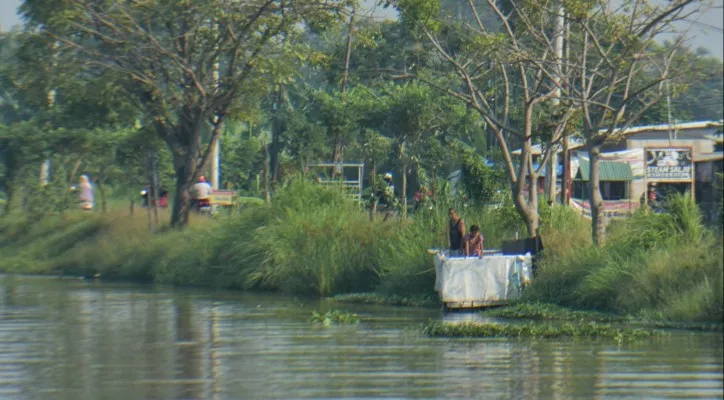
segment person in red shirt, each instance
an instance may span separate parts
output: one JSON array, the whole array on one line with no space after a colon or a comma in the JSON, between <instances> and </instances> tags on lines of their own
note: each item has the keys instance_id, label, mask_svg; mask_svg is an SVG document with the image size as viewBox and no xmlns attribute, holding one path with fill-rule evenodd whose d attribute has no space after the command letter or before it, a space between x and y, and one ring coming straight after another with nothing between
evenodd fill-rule
<instances>
[{"instance_id":1,"label":"person in red shirt","mask_svg":"<svg viewBox=\"0 0 724 400\"><path fill-rule=\"evenodd\" d=\"M465 236L464 240L465 252L466 257L475 256L482 258L484 246L484 238L480 231L479 227L476 225L472 225L469 233Z\"/></svg>"}]
</instances>

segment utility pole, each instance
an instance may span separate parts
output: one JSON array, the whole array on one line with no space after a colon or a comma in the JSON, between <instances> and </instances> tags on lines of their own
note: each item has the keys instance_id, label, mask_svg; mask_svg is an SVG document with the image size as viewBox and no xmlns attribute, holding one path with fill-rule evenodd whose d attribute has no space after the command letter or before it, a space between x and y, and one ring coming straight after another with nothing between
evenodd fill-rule
<instances>
[{"instance_id":1,"label":"utility pole","mask_svg":"<svg viewBox=\"0 0 724 400\"><path fill-rule=\"evenodd\" d=\"M563 140L563 174L561 194L561 200L562 204L569 205L570 189L569 185L570 179L570 148L568 135L564 135ZM568 21L565 21L565 59L570 60L570 42L569 38L570 32L570 25ZM567 76L569 70L566 63L565 71Z\"/></svg>"},{"instance_id":2,"label":"utility pole","mask_svg":"<svg viewBox=\"0 0 724 400\"><path fill-rule=\"evenodd\" d=\"M220 156L221 134L221 128L217 137L211 144L212 147L211 152L211 185L213 190L218 190L220 181ZM217 91L220 82L219 67L219 61L217 58L213 65L213 77L215 86L213 90ZM213 27L216 34L218 35L218 23L214 23ZM219 119L218 115L214 115L214 123L218 124Z\"/></svg>"},{"instance_id":3,"label":"utility pole","mask_svg":"<svg viewBox=\"0 0 724 400\"><path fill-rule=\"evenodd\" d=\"M346 94L349 75L349 71L352 49L354 30L354 26L356 14L356 5L353 4L349 20L347 42L346 40L345 61L343 75L340 84L340 91L343 103L347 102ZM334 169L334 176L343 176L343 169L342 165L343 161L343 151L342 144L338 141L342 139L336 139L333 151L333 162L338 164Z\"/></svg>"},{"instance_id":4,"label":"utility pole","mask_svg":"<svg viewBox=\"0 0 724 400\"><path fill-rule=\"evenodd\" d=\"M554 112L558 110L561 95L562 67L564 35L564 10L561 0L556 7L556 13L554 21L554 40L555 60L556 64L555 71L555 94L552 101ZM557 174L558 159L557 154L557 145L552 145L551 154L547 168L547 183L548 203L551 205L556 202ZM565 174L561 185L565 187Z\"/></svg>"},{"instance_id":5,"label":"utility pole","mask_svg":"<svg viewBox=\"0 0 724 400\"><path fill-rule=\"evenodd\" d=\"M41 163L39 175L40 186L43 187L47 186L49 182L50 172L51 160L48 158ZM57 66L56 54L59 44L57 41L53 43L51 53L51 70L50 74L54 72ZM56 97L56 90L51 87L47 93L47 100L48 108L52 109L54 105Z\"/></svg>"}]
</instances>

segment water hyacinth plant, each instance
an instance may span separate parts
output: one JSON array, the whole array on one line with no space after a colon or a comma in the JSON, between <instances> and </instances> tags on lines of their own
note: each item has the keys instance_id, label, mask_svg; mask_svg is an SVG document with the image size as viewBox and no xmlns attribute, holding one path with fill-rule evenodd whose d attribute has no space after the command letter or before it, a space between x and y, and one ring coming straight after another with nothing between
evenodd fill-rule
<instances>
[{"instance_id":1,"label":"water hyacinth plant","mask_svg":"<svg viewBox=\"0 0 724 400\"><path fill-rule=\"evenodd\" d=\"M432 321L423 327L423 333L432 337L461 337L476 338L499 337L522 338L542 338L546 339L557 338L598 338L613 339L620 343L634 341L656 336L662 336L666 334L660 331L637 328L616 328L608 324L599 324L595 322L580 324L564 323L560 325L529 323L520 325L481 323L468 321L459 323L446 323L438 321Z\"/></svg>"},{"instance_id":2,"label":"water hyacinth plant","mask_svg":"<svg viewBox=\"0 0 724 400\"><path fill-rule=\"evenodd\" d=\"M323 314L319 312L314 311L309 319L312 324L320 324L325 327L329 327L338 324L344 325L353 324L358 324L360 321L359 317L353 313L332 309Z\"/></svg>"}]
</instances>

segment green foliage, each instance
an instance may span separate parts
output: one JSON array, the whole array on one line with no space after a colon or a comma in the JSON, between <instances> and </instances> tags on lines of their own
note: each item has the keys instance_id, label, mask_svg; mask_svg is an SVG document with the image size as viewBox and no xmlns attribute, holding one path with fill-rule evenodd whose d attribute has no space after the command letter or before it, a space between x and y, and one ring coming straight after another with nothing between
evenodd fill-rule
<instances>
[{"instance_id":1,"label":"green foliage","mask_svg":"<svg viewBox=\"0 0 724 400\"><path fill-rule=\"evenodd\" d=\"M469 147L459 145L452 148L458 151L462 159L462 183L466 193L478 204L483 205L488 204L495 200L498 193L506 189L506 178L503 170L489 166L486 159Z\"/></svg>"},{"instance_id":2,"label":"green foliage","mask_svg":"<svg viewBox=\"0 0 724 400\"><path fill-rule=\"evenodd\" d=\"M111 210L107 215L70 210L62 214L47 211L43 219L28 213L16 213L0 218L0 270L7 272L58 273L75 274L192 286L270 290L317 295L352 294L332 298L341 302L419 306L439 304L433 291L435 275L428 249L447 246L447 204L413 216L407 221L369 222L367 215L335 188L325 188L298 178L279 189L270 207L255 204L217 222L201 217L192 219L187 231L165 230L150 234L145 212L129 216L127 211ZM673 327L696 327L690 322L722 321L722 249L708 232L694 223L683 221L691 204L682 198L673 200L670 210L680 210L675 214L638 215L615 226L608 245L598 248L579 244L587 239L584 220L571 217L572 210L563 207L543 208L542 229L546 251L532 284L524 294L524 303L486 311L486 315L507 318L543 319L577 321L625 321ZM521 228L505 219L509 205L497 208L458 207L467 224L480 224L488 247L495 248ZM161 215L164 225L169 216Z\"/></svg>"},{"instance_id":3,"label":"green foliage","mask_svg":"<svg viewBox=\"0 0 724 400\"><path fill-rule=\"evenodd\" d=\"M225 137L221 146L221 156L223 161L221 165L221 172L223 183L223 187L231 189L240 190L245 189L247 193L253 193L253 188L250 181L254 175L255 168L262 160L262 156L260 152L262 148L261 140L256 137L246 138L248 137L233 136L229 137Z\"/></svg>"},{"instance_id":4,"label":"green foliage","mask_svg":"<svg viewBox=\"0 0 724 400\"><path fill-rule=\"evenodd\" d=\"M316 160L323 159L328 148L326 141L326 131L323 126L309 121L300 113L291 113L287 116L286 127L284 134L287 142L287 150L300 170L304 170L308 163ZM346 126L341 129L354 131L353 127Z\"/></svg>"},{"instance_id":5,"label":"green foliage","mask_svg":"<svg viewBox=\"0 0 724 400\"><path fill-rule=\"evenodd\" d=\"M601 248L581 246L563 251L548 251L553 247L547 243L546 252L536 278L524 296L529 299L578 308L594 309L624 313L655 315L667 319L689 321L720 321L724 316L722 297L722 259L721 240L703 226L699 212L688 195L672 196L664 214L647 214L642 212L612 227L609 241Z\"/></svg>"},{"instance_id":6,"label":"green foliage","mask_svg":"<svg viewBox=\"0 0 724 400\"><path fill-rule=\"evenodd\" d=\"M395 294L386 295L379 293L350 293L336 295L330 298L333 301L342 303L361 304L368 304L415 307L440 307L440 300L434 294L416 294L408 296L402 296Z\"/></svg>"},{"instance_id":7,"label":"green foliage","mask_svg":"<svg viewBox=\"0 0 724 400\"><path fill-rule=\"evenodd\" d=\"M357 314L342 311L334 309L335 310L330 310L323 314L314 311L310 318L310 322L316 324L320 324L325 327L329 327L336 324L358 324L360 320Z\"/></svg>"},{"instance_id":8,"label":"green foliage","mask_svg":"<svg viewBox=\"0 0 724 400\"><path fill-rule=\"evenodd\" d=\"M618 322L627 321L627 318L619 315L609 314L593 311L573 310L552 304L540 303L517 303L512 305L499 308L492 308L482 311L486 317L493 317L511 319L552 320L574 321L587 322L593 321L598 322Z\"/></svg>"},{"instance_id":9,"label":"green foliage","mask_svg":"<svg viewBox=\"0 0 724 400\"><path fill-rule=\"evenodd\" d=\"M608 324L599 324L595 322L590 322L586 324L577 324L565 323L558 325L533 323L513 325L470 322L452 323L445 323L437 321L432 321L423 327L424 334L434 337L497 337L522 338L537 338L550 339L569 338L612 339L619 343L640 341L651 337L664 336L664 332L637 328L616 328Z\"/></svg>"}]
</instances>

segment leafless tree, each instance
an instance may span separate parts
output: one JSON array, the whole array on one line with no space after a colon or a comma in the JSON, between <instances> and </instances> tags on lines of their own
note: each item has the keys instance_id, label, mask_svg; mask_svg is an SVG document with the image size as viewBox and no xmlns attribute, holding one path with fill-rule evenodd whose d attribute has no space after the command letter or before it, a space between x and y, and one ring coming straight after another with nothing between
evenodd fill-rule
<instances>
[{"instance_id":1,"label":"leafless tree","mask_svg":"<svg viewBox=\"0 0 724 400\"><path fill-rule=\"evenodd\" d=\"M582 110L582 132L590 159L589 197L591 206L592 224L592 237L595 244L602 244L605 239L605 224L604 204L600 188L600 157L602 144L625 139L626 128L637 122L641 116L665 95L667 82L687 73L687 59L679 56L684 42L685 32L676 33L673 23L689 18L701 11L702 3L695 0L676 0L667 2L661 6L653 6L644 0L631 0L612 10L604 3L570 12L568 18L573 34L570 41L571 55L566 61L568 73L565 84L569 91L569 102ZM673 35L673 43L667 46L657 44L665 34Z\"/></svg>"}]
</instances>

